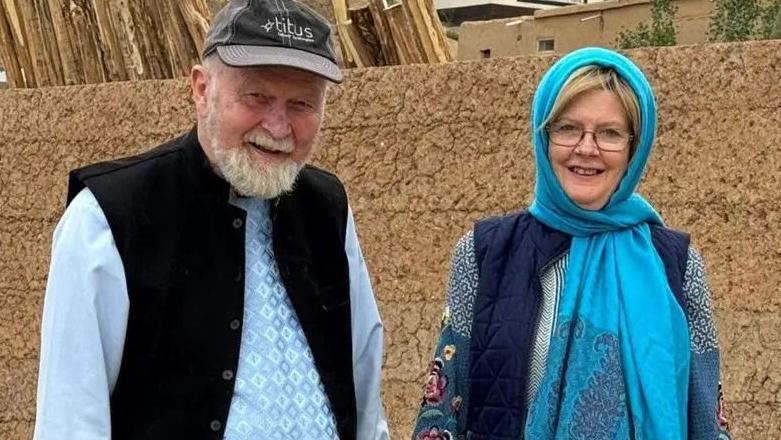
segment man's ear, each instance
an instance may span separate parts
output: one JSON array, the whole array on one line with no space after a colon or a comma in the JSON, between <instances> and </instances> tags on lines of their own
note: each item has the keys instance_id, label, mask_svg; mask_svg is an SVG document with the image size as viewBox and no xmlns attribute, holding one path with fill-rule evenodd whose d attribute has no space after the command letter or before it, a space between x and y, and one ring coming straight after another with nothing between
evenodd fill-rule
<instances>
[{"instance_id":1,"label":"man's ear","mask_svg":"<svg viewBox=\"0 0 781 440\"><path fill-rule=\"evenodd\" d=\"M199 119L203 117L207 114L208 96L208 92L207 88L210 77L208 70L202 65L196 65L192 67L190 75L190 82L193 99Z\"/></svg>"}]
</instances>

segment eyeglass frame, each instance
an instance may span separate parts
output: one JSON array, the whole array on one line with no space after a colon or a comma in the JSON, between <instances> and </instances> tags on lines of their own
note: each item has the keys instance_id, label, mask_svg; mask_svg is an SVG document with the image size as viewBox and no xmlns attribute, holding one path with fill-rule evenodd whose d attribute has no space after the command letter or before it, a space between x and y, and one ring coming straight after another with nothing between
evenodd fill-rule
<instances>
[{"instance_id":1,"label":"eyeglass frame","mask_svg":"<svg viewBox=\"0 0 781 440\"><path fill-rule=\"evenodd\" d=\"M572 145L558 143L552 140L551 133L553 123L548 123L544 126L546 133L547 131L549 141L559 146L567 148L575 148L583 142L587 133L591 134L595 145L599 151L610 152L621 152L630 147L631 144L635 136L628 131L627 134L628 136L624 146L620 149L605 149L601 147L597 138L597 130L586 130L581 127L579 127L581 134L578 141Z\"/></svg>"}]
</instances>

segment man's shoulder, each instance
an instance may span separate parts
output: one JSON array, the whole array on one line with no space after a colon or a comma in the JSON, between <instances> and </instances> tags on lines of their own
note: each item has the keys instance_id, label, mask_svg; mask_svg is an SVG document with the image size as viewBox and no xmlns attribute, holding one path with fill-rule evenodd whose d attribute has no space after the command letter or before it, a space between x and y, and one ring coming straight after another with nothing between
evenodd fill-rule
<instances>
[{"instance_id":1,"label":"man's shoulder","mask_svg":"<svg viewBox=\"0 0 781 440\"><path fill-rule=\"evenodd\" d=\"M296 183L296 189L300 192L317 195L325 197L330 201L335 201L332 199L346 200L347 196L346 191L342 182L334 173L310 164L306 164L302 169Z\"/></svg>"},{"instance_id":2,"label":"man's shoulder","mask_svg":"<svg viewBox=\"0 0 781 440\"><path fill-rule=\"evenodd\" d=\"M170 175L170 169L180 163L188 145L192 143L193 134L189 133L173 139L139 154L91 164L74 170L70 172L68 200L71 201L91 181L110 181L112 185L118 186L124 190L132 190L134 185L144 184L152 180L156 180L155 175Z\"/></svg>"},{"instance_id":3,"label":"man's shoulder","mask_svg":"<svg viewBox=\"0 0 781 440\"><path fill-rule=\"evenodd\" d=\"M305 165L299 174L293 190L280 196L273 205L276 210L277 214L281 214L280 218L295 219L312 223L309 227L319 231L325 223L338 224L339 236L344 237L348 215L348 204L346 190L338 178L332 173L312 165Z\"/></svg>"},{"instance_id":4,"label":"man's shoulder","mask_svg":"<svg viewBox=\"0 0 781 440\"><path fill-rule=\"evenodd\" d=\"M333 185L343 187L343 184L339 178L333 173L325 169L307 163L303 168L301 172L301 177L309 182L316 184L329 185Z\"/></svg>"},{"instance_id":5,"label":"man's shoulder","mask_svg":"<svg viewBox=\"0 0 781 440\"><path fill-rule=\"evenodd\" d=\"M118 158L92 164L73 170L72 173L78 174L81 178L85 179L120 170L147 165L158 160L171 158L183 152L190 134L186 134L170 140L153 148L139 154Z\"/></svg>"}]
</instances>

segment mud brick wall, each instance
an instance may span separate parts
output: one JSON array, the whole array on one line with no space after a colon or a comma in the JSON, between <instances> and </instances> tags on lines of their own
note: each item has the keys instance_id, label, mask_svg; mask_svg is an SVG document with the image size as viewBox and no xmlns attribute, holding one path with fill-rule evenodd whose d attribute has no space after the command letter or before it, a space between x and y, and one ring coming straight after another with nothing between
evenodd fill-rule
<instances>
[{"instance_id":1,"label":"mud brick wall","mask_svg":"<svg viewBox=\"0 0 781 440\"><path fill-rule=\"evenodd\" d=\"M339 174L346 183L386 328L384 399L394 438L408 438L418 405L423 374L432 351L441 311L451 249L458 237L479 217L524 208L531 200L533 173L528 127L530 99L541 74L553 58L534 56L435 66L424 65L350 71L344 84L331 90L327 118L315 161ZM781 202L781 41L725 45L708 45L633 51L628 54L645 69L657 91L660 116L659 139L640 192L650 199L671 226L689 231L707 261L720 329L727 408L737 439L781 439ZM0 91L0 422L0 439L30 439L34 413L40 318L53 228L63 210L67 171L79 165L144 150L187 129L193 123L188 87L182 79L17 91Z\"/></svg>"}]
</instances>

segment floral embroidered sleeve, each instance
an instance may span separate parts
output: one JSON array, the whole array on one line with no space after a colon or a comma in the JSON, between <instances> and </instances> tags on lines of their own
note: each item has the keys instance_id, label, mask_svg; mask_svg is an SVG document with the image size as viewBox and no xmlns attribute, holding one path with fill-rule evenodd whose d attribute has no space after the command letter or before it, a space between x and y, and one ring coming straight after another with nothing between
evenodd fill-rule
<instances>
[{"instance_id":1,"label":"floral embroidered sleeve","mask_svg":"<svg viewBox=\"0 0 781 440\"><path fill-rule=\"evenodd\" d=\"M455 247L453 254L447 294L447 305L443 317L438 342L423 385L419 411L413 434L413 440L455 440L464 438L468 390L469 359L472 313L472 309L477 290L478 275L474 250L472 230L461 238Z\"/></svg>"},{"instance_id":2,"label":"floral embroidered sleeve","mask_svg":"<svg viewBox=\"0 0 781 440\"><path fill-rule=\"evenodd\" d=\"M703 260L697 251L690 247L688 257L683 289L686 299L687 316L689 321L689 327L691 351L690 368L690 437L694 439L707 439L730 440L729 427L724 410L720 378L719 349L715 322L712 307L710 290L708 284Z\"/></svg>"}]
</instances>

